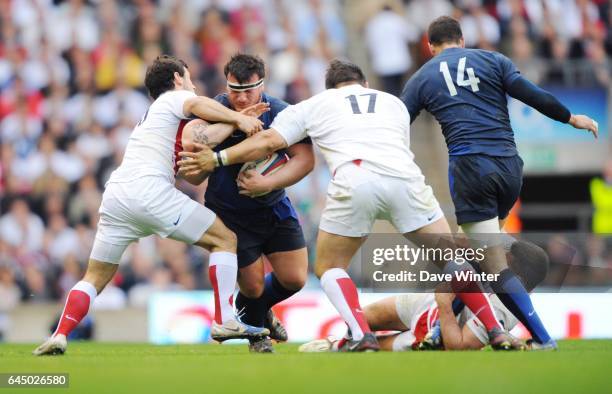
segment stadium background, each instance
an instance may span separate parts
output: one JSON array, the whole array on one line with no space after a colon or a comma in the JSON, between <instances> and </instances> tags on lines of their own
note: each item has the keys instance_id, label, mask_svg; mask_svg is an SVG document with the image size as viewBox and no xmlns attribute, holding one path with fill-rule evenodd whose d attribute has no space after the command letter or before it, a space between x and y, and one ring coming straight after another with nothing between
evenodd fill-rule
<instances>
[{"instance_id":1,"label":"stadium background","mask_svg":"<svg viewBox=\"0 0 612 394\"><path fill-rule=\"evenodd\" d=\"M586 269L572 271L569 283L584 283L590 267L598 267L597 288L608 289L612 283L612 247L604 234L612 232L612 156L609 136L612 80L612 2L577 0L414 0L410 1L332 0L179 0L100 1L4 0L0 2L0 128L1 150L0 175L0 337L8 341L37 341L47 334L66 294L82 275L92 242L103 185L111 171L119 164L131 129L145 111L149 101L142 85L145 66L160 53L171 53L187 61L200 93L211 96L224 90L223 63L236 51L259 54L268 64L266 91L293 104L322 90L326 62L337 56L347 57L363 66L373 87L394 92L428 57L424 32L430 20L442 14L453 15L461 21L467 46L499 50L509 56L530 79L553 90L569 107L597 118L603 135L596 142L564 125L550 123L515 102L511 104L512 120L526 165L526 179L520 206L514 212L511 232L543 231L557 233L556 241L563 241L565 231L586 234L571 263ZM131 247L114 282L96 302L94 339L143 341L147 339L147 305L157 291L208 290L206 253L172 241L150 237ZM431 117L424 115L412 127L412 147L427 178L451 219L453 212L446 181L447 154L439 128ZM314 172L290 190L312 249L329 174L320 159ZM592 326L603 322L604 316L590 316L584 307L594 299L574 299L575 303L562 311L571 327L573 309L589 316ZM178 182L180 188L201 201L203 190ZM191 303L208 297L207 293L190 293ZM321 301L318 293L303 293L310 303ZM307 286L315 290L319 283L312 277ZM612 336L612 323L605 321L610 332L594 336ZM555 242L543 245L554 255ZM592 226L593 216L600 218L598 228ZM116 330L117 318L126 329ZM377 231L387 231L387 225L379 224ZM569 303L567 296L555 303ZM192 321L181 327L188 331Z\"/></svg>"}]
</instances>

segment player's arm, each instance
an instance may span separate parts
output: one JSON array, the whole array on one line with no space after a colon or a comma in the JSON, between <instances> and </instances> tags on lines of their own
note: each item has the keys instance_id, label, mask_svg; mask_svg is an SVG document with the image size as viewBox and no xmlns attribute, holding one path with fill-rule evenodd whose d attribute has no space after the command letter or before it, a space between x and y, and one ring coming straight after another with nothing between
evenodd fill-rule
<instances>
[{"instance_id":1,"label":"player's arm","mask_svg":"<svg viewBox=\"0 0 612 394\"><path fill-rule=\"evenodd\" d=\"M288 148L287 152L291 159L281 169L274 173L266 176L261 175L257 171L251 170L241 173L237 180L238 185L241 189L240 194L249 195L255 195L285 188L290 186L298 182L306 176L314 167L315 162L314 151L311 143L304 142L295 144Z\"/></svg>"},{"instance_id":2,"label":"player's arm","mask_svg":"<svg viewBox=\"0 0 612 394\"><path fill-rule=\"evenodd\" d=\"M182 144L184 151L195 152L199 150L196 146L204 146L213 149L231 135L235 128L233 124L223 123L219 123L211 124L204 120L200 119L194 119L186 124L183 129L182 138ZM250 116L258 117L269 110L269 105L262 103L244 109L241 113ZM179 175L193 185L198 185L204 181L210 174L210 172L202 172L198 174L193 174L188 176L179 171Z\"/></svg>"},{"instance_id":3,"label":"player's arm","mask_svg":"<svg viewBox=\"0 0 612 394\"><path fill-rule=\"evenodd\" d=\"M183 158L179 163L181 174L189 175L212 171L215 167L224 166L256 160L263 158L278 150L283 149L300 141L307 137L306 128L306 112L302 105L298 104L287 108L277 115L270 129L266 130L251 137L240 143L220 152L214 152L204 145L196 145L197 149L203 149L198 152L180 152L179 155Z\"/></svg>"},{"instance_id":4,"label":"player's arm","mask_svg":"<svg viewBox=\"0 0 612 394\"><path fill-rule=\"evenodd\" d=\"M193 152L197 151L196 145L203 145L212 149L218 145L228 137L235 129L234 125L223 123L210 124L202 119L194 119L186 124L183 129L182 136L182 144L184 151ZM182 177L190 183L194 185L198 185L204 181L211 173L206 171L196 175L187 176L178 172Z\"/></svg>"},{"instance_id":5,"label":"player's arm","mask_svg":"<svg viewBox=\"0 0 612 394\"><path fill-rule=\"evenodd\" d=\"M424 107L420 95L420 81L419 83L420 74L421 73L417 72L409 79L400 95L400 99L405 105L410 115L410 123L414 122L414 121Z\"/></svg>"},{"instance_id":6,"label":"player's arm","mask_svg":"<svg viewBox=\"0 0 612 394\"><path fill-rule=\"evenodd\" d=\"M183 176L191 176L198 175L202 173L211 172L217 167L257 160L266 157L276 151L287 147L287 143L283 137L274 129L268 129L253 136L236 145L217 153L212 151L209 147L199 144L194 145L200 151L194 152L189 152L183 151L178 154L183 158L179 163L180 168L179 173Z\"/></svg>"},{"instance_id":7,"label":"player's arm","mask_svg":"<svg viewBox=\"0 0 612 394\"><path fill-rule=\"evenodd\" d=\"M454 294L450 293L436 293L436 300L439 310L439 314L440 326L445 350L470 350L481 349L484 345L473 333L466 323L463 327L460 327L457 321L452 308L452 302L454 298Z\"/></svg>"},{"instance_id":8,"label":"player's arm","mask_svg":"<svg viewBox=\"0 0 612 394\"><path fill-rule=\"evenodd\" d=\"M587 116L572 114L556 97L549 92L537 86L522 76L520 74L512 62L505 56L498 54L503 76L505 90L510 96L530 106L550 118L563 123L568 123L577 129L582 129L590 131L596 139L598 136L598 123Z\"/></svg>"},{"instance_id":9,"label":"player's arm","mask_svg":"<svg viewBox=\"0 0 612 394\"><path fill-rule=\"evenodd\" d=\"M195 96L184 101L183 108L183 113L187 118L193 115L211 122L220 122L232 124L237 128L242 130L249 135L262 130L264 124L254 116L234 111L226 107L222 104L213 99L202 96ZM262 102L261 105L267 105Z\"/></svg>"}]
</instances>

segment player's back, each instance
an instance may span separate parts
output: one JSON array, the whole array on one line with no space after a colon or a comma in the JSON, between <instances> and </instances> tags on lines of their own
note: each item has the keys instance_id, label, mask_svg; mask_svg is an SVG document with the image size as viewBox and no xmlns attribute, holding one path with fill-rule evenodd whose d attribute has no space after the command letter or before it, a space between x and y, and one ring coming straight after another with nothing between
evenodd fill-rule
<instances>
[{"instance_id":1,"label":"player's back","mask_svg":"<svg viewBox=\"0 0 612 394\"><path fill-rule=\"evenodd\" d=\"M111 175L109 182L130 182L137 178L144 176L162 176L173 182L175 171L174 167L180 146L180 132L183 128L179 127L181 120L186 118L183 112L183 105L186 100L196 96L193 92L182 90L171 90L160 95L151 105L141 120L135 127L130 136L121 165Z\"/></svg>"},{"instance_id":2,"label":"player's back","mask_svg":"<svg viewBox=\"0 0 612 394\"><path fill-rule=\"evenodd\" d=\"M436 117L441 126L451 155L484 154L495 156L513 156L517 153L507 107L506 87L520 75L509 59L498 53L484 50L453 47L448 48L425 64L408 82L401 96L413 118L417 116L420 110L425 109Z\"/></svg>"},{"instance_id":3,"label":"player's back","mask_svg":"<svg viewBox=\"0 0 612 394\"><path fill-rule=\"evenodd\" d=\"M363 87L357 83L336 89L329 89L294 107L305 112L306 116L300 117L306 120L305 129L314 142L322 151L332 172L344 163L359 160L372 171L401 178L409 178L422 176L419 168L414 164L413 155L409 148L410 134L409 136L410 124L408 112L399 99L387 93Z\"/></svg>"}]
</instances>

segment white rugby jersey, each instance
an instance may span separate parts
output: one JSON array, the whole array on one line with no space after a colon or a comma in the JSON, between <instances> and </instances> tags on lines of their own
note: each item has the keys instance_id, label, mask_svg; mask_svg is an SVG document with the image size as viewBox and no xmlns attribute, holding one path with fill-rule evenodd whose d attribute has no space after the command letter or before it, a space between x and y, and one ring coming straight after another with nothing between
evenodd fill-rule
<instances>
[{"instance_id":1,"label":"white rugby jersey","mask_svg":"<svg viewBox=\"0 0 612 394\"><path fill-rule=\"evenodd\" d=\"M295 105L290 106L278 114L270 127L280 133L290 146L309 136L320 149L332 172L346 162L361 160L362 165L372 171L385 175L403 178L422 177L421 169L414 163L414 156L410 149L410 116L404 104L396 97L387 93L363 87L357 83L336 89L329 89Z\"/></svg>"},{"instance_id":2,"label":"white rugby jersey","mask_svg":"<svg viewBox=\"0 0 612 394\"><path fill-rule=\"evenodd\" d=\"M178 154L181 146L181 129L180 124L183 119L187 119L183 112L184 104L186 100L196 96L194 92L183 90L171 90L160 95L151 105L131 134L126 148L122 163L110 176L109 183L129 182L140 177L155 175L167 177L170 181L174 183L175 163L179 158Z\"/></svg>"}]
</instances>

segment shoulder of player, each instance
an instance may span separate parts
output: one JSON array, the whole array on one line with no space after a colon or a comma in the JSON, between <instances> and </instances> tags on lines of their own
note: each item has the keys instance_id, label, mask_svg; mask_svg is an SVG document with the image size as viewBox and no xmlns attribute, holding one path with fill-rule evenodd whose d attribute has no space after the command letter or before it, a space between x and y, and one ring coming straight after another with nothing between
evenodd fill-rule
<instances>
[{"instance_id":1,"label":"shoulder of player","mask_svg":"<svg viewBox=\"0 0 612 394\"><path fill-rule=\"evenodd\" d=\"M197 98L198 96L193 92L185 90L170 90L163 93L154 100L153 101L150 106L150 111L154 111L160 110L164 111L168 106L173 107L178 104L182 104L188 100Z\"/></svg>"},{"instance_id":2,"label":"shoulder of player","mask_svg":"<svg viewBox=\"0 0 612 394\"><path fill-rule=\"evenodd\" d=\"M501 61L512 61L508 57L501 53L496 51L481 49L477 49L469 49L470 53L477 55L480 59L491 61L498 63Z\"/></svg>"},{"instance_id":3,"label":"shoulder of player","mask_svg":"<svg viewBox=\"0 0 612 394\"><path fill-rule=\"evenodd\" d=\"M186 98L194 98L198 96L194 93L194 92L186 90L178 89L172 89L174 90L170 90L166 91L159 96L158 97L155 101L162 101L176 99L177 97Z\"/></svg>"},{"instance_id":4,"label":"shoulder of player","mask_svg":"<svg viewBox=\"0 0 612 394\"><path fill-rule=\"evenodd\" d=\"M227 93L220 93L222 94L218 94L212 98L214 99L214 100L222 104L227 107L230 107L229 99L228 98Z\"/></svg>"},{"instance_id":5,"label":"shoulder of player","mask_svg":"<svg viewBox=\"0 0 612 394\"><path fill-rule=\"evenodd\" d=\"M289 106L289 104L285 101L279 98L263 93L262 96L262 101L270 104L270 113L274 116Z\"/></svg>"}]
</instances>

